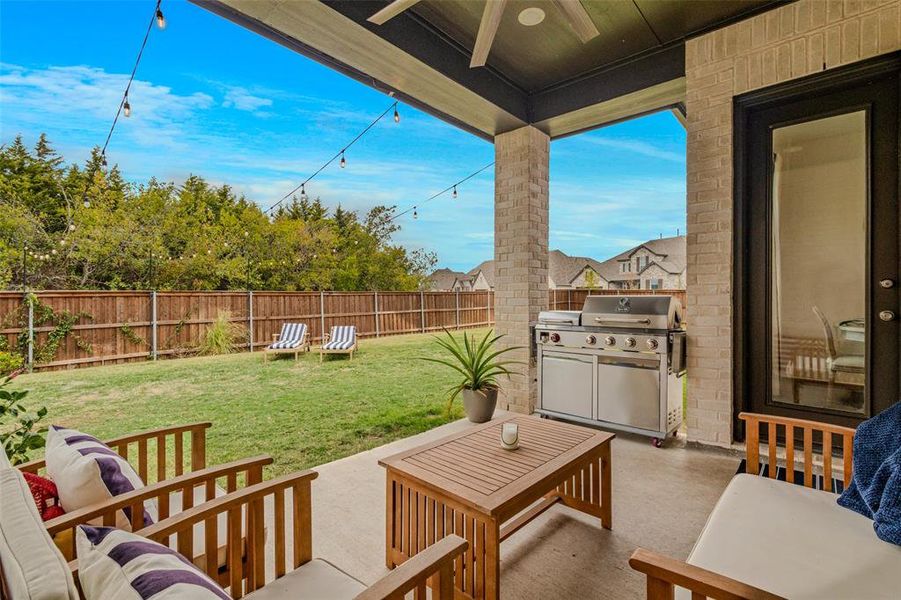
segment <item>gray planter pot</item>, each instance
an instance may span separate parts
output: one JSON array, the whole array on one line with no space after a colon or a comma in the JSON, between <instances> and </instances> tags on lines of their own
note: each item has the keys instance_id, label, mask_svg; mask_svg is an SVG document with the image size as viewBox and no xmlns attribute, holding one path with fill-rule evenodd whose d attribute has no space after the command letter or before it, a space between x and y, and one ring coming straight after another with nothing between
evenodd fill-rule
<instances>
[{"instance_id":1,"label":"gray planter pot","mask_svg":"<svg viewBox=\"0 0 901 600\"><path fill-rule=\"evenodd\" d=\"M463 403L466 416L471 422L478 423L483 423L489 421L492 417L496 407L498 390L495 387L483 390L474 390L466 389L462 390Z\"/></svg>"}]
</instances>

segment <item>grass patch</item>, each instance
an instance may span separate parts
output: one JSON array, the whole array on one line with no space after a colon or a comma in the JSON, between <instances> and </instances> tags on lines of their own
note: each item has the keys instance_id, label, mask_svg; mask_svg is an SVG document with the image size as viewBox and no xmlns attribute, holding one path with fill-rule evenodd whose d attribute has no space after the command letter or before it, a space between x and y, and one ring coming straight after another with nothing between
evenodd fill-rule
<instances>
[{"instance_id":1,"label":"grass patch","mask_svg":"<svg viewBox=\"0 0 901 600\"><path fill-rule=\"evenodd\" d=\"M12 384L17 389L30 389L29 406L47 405L49 422L79 429L104 439L152 428L199 421L212 421L207 444L209 465L263 453L272 455L275 461L271 474L277 475L331 461L436 427L463 415L458 402L451 417L445 414L446 391L456 380L449 368L416 359L441 353L430 335L408 335L362 341L353 361L335 355L320 365L318 354L303 355L296 363L291 355L262 363L260 353L191 358L21 375Z\"/></svg>"}]
</instances>

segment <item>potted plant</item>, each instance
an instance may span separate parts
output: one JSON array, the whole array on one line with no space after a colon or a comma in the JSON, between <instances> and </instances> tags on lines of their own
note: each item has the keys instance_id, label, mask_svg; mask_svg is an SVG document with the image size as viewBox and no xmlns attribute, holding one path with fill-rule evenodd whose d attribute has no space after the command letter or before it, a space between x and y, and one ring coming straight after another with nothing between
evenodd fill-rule
<instances>
[{"instance_id":1,"label":"potted plant","mask_svg":"<svg viewBox=\"0 0 901 600\"><path fill-rule=\"evenodd\" d=\"M423 357L424 360L441 364L454 369L462 376L462 380L449 389L448 412L456 397L462 394L464 410L468 419L475 423L487 422L492 418L496 406L498 389L497 378L502 375L508 377L517 374L509 370L507 366L522 363L514 361L499 361L497 357L520 347L512 347L494 350L494 343L504 336L493 336L493 330L489 330L481 340L477 340L475 335L469 335L464 331L462 345L449 331L445 330L446 337L435 336L436 343L451 355L446 358L437 358Z\"/></svg>"}]
</instances>

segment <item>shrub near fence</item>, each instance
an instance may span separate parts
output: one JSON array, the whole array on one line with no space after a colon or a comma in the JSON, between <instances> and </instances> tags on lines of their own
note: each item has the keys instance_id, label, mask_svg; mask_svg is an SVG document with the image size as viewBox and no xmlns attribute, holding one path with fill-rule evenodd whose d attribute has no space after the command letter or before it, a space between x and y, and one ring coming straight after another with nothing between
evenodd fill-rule
<instances>
[{"instance_id":1,"label":"shrub near fence","mask_svg":"<svg viewBox=\"0 0 901 600\"><path fill-rule=\"evenodd\" d=\"M48 369L120 363L192 354L207 327L221 311L230 313L232 321L247 327L247 340L241 347L257 349L267 346L284 322L302 322L307 324L311 341L316 342L334 325L355 325L361 338L487 326L494 324L494 292L239 292L55 291L33 292L35 302L30 311L23 292L0 291L0 333L8 349L16 348L20 337L27 340L29 311L32 315L34 369ZM549 290L548 306L557 310L580 310L589 290ZM673 294L685 303L683 290L591 290L591 294ZM42 349L51 356L39 357Z\"/></svg>"}]
</instances>

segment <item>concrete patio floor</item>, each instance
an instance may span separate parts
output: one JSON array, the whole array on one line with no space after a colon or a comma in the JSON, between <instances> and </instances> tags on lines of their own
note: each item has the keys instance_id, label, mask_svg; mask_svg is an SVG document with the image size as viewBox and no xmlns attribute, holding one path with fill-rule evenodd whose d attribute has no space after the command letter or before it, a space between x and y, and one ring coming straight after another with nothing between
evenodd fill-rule
<instances>
[{"instance_id":1,"label":"concrete patio floor","mask_svg":"<svg viewBox=\"0 0 901 600\"><path fill-rule=\"evenodd\" d=\"M681 559L688 555L713 506L737 468L740 459L733 453L689 447L680 439L670 440L664 449L653 448L646 437L618 434L612 445L613 481L613 531L604 530L596 519L557 504L503 543L501 550L501 598L523 600L561 598L632 599L644 594L644 579L628 567L628 557L638 545ZM388 571L384 565L385 505L385 472L377 463L378 459L472 426L465 419L381 447L314 468L321 474L313 484L313 555L327 560L369 585Z\"/></svg>"}]
</instances>

